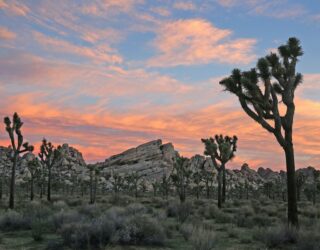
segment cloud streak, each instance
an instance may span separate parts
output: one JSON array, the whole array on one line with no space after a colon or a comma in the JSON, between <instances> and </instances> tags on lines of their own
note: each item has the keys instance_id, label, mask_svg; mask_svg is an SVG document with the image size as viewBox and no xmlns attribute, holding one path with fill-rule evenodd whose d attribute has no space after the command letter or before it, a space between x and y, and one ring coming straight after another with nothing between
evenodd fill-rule
<instances>
[{"instance_id":1,"label":"cloud streak","mask_svg":"<svg viewBox=\"0 0 320 250\"><path fill-rule=\"evenodd\" d=\"M213 62L232 64L247 64L251 62L255 59L253 48L256 43L256 39L231 39L232 30L222 29L216 27L209 22L203 19L186 19L167 23L162 25L159 29L155 40L153 43L155 47L160 53L149 61L148 66L155 67L163 67L183 65L205 64Z\"/></svg>"}]
</instances>

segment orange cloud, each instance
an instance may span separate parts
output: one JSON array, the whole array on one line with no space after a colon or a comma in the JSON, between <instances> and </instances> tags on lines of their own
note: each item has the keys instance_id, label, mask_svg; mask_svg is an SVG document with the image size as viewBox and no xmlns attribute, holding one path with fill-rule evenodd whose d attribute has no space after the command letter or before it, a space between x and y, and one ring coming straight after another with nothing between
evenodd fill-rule
<instances>
[{"instance_id":1,"label":"orange cloud","mask_svg":"<svg viewBox=\"0 0 320 250\"><path fill-rule=\"evenodd\" d=\"M15 35L17 34L13 32L4 27L0 27L0 41L1 39L6 40L11 40L15 39L17 35Z\"/></svg>"},{"instance_id":2,"label":"orange cloud","mask_svg":"<svg viewBox=\"0 0 320 250\"><path fill-rule=\"evenodd\" d=\"M171 66L184 65L201 64L213 62L236 64L249 64L255 57L252 50L256 42L256 39L241 39L231 40L230 37L232 33L230 30L224 29L220 29L214 26L209 22L202 19L188 19L165 23L160 27L155 40L154 43L155 48L161 53L150 60L148 66L164 67Z\"/></svg>"}]
</instances>

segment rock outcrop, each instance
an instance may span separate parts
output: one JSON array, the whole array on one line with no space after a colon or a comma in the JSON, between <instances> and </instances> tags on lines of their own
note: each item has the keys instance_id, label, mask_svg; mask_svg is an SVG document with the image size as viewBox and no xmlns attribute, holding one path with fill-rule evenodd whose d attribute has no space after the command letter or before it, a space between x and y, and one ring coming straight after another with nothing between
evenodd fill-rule
<instances>
[{"instance_id":1,"label":"rock outcrop","mask_svg":"<svg viewBox=\"0 0 320 250\"><path fill-rule=\"evenodd\" d=\"M113 173L113 172L121 174L136 172L140 175L144 175L148 179L159 179L165 174L169 174L172 170L174 162L178 154L171 143L163 144L161 140L152 141L141 145L135 148L132 148L121 153L113 156L105 160L105 162L100 163L96 164L101 168L104 175L109 175Z\"/></svg>"}]
</instances>

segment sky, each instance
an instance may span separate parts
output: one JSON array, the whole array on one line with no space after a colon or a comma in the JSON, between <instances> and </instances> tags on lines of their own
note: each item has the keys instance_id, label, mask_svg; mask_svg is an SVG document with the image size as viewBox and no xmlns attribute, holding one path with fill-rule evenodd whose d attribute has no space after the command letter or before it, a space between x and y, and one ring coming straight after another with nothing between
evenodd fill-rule
<instances>
[{"instance_id":1,"label":"sky","mask_svg":"<svg viewBox=\"0 0 320 250\"><path fill-rule=\"evenodd\" d=\"M10 116L17 111L24 123L23 130L24 138L38 149L43 136L55 144L67 143L81 151L87 162L103 161L108 157L151 140L162 139L164 143L172 142L181 155L190 157L195 154L203 154L204 148L200 139L218 134L237 135L239 139L236 157L228 166L236 169L246 162L253 168L268 167L276 170L285 169L284 155L275 138L247 116L241 108L236 97L224 91L219 82L235 68L246 70L255 66L257 59L273 51L290 37L294 36L300 39L305 53L299 62L298 69L304 76L304 81L295 94L296 112L294 127L294 139L296 163L298 168L311 165L320 169L320 70L319 65L320 51L319 47L320 33L320 2L316 0L196 0L192 1L168 0L80 0L76 1L52 0L0 0L0 117ZM0 131L0 145L10 145L4 126Z\"/></svg>"}]
</instances>

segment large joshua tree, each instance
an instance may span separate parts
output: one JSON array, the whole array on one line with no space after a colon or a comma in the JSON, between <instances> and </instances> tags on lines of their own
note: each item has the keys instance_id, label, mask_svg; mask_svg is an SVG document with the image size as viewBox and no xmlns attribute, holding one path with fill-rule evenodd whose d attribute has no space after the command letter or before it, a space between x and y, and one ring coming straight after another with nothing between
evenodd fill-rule
<instances>
[{"instance_id":1,"label":"large joshua tree","mask_svg":"<svg viewBox=\"0 0 320 250\"><path fill-rule=\"evenodd\" d=\"M226 189L226 178L225 169L226 163L235 157L235 153L237 149L237 140L238 140L236 136L230 137L228 136L216 135L215 138L201 139L201 140L205 145L205 149L204 154L211 157L214 166L218 173L217 177L218 183L218 207L221 208L224 200Z\"/></svg>"},{"instance_id":2,"label":"large joshua tree","mask_svg":"<svg viewBox=\"0 0 320 250\"><path fill-rule=\"evenodd\" d=\"M42 145L40 146L40 150L39 157L42 163L46 166L48 170L48 174L47 199L49 201L51 201L51 185L52 173L52 169L55 165L57 162L60 155L60 146L57 147L59 148L55 148L53 144L50 142L49 142L44 138L42 141Z\"/></svg>"},{"instance_id":3,"label":"large joshua tree","mask_svg":"<svg viewBox=\"0 0 320 250\"><path fill-rule=\"evenodd\" d=\"M282 45L278 48L278 54L272 53L258 60L257 67L250 70L242 72L238 69L234 69L231 75L219 82L224 86L226 90L234 94L238 97L241 106L248 116L258 123L269 132L272 133L285 152L287 175L288 207L288 221L290 225L298 226L298 216L295 177L295 168L294 151L292 135L294 115L295 111L294 94L297 87L302 81L302 75L296 72L296 66L299 57L303 55L302 48L300 42L297 38L289 38L286 44ZM284 112L281 112L280 105L284 106Z\"/></svg>"},{"instance_id":4,"label":"large joshua tree","mask_svg":"<svg viewBox=\"0 0 320 250\"><path fill-rule=\"evenodd\" d=\"M34 148L34 147L28 144L28 142L23 143L23 136L21 130L22 125L23 127L23 123L17 113L14 113L12 121L12 123L9 117L5 117L4 120L5 126L10 138L12 150L11 160L12 160L11 176L10 185L9 207L11 209L15 208L14 207L14 203L15 183L15 175L18 158L21 153L28 152L32 152Z\"/></svg>"}]
</instances>

